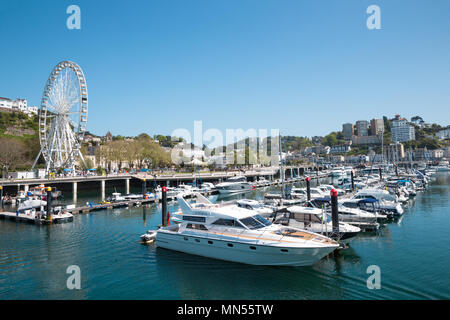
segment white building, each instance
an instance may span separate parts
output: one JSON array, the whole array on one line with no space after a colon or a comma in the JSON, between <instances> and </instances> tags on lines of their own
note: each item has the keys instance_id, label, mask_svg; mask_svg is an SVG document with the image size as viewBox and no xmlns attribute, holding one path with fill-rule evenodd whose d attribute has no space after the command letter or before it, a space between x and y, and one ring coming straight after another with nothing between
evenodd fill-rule
<instances>
[{"instance_id":1,"label":"white building","mask_svg":"<svg viewBox=\"0 0 450 320\"><path fill-rule=\"evenodd\" d=\"M350 151L351 151L351 147L348 145L340 145L338 146L334 146L330 148L330 152L331 154L342 153L346 153Z\"/></svg>"},{"instance_id":2,"label":"white building","mask_svg":"<svg viewBox=\"0 0 450 320\"><path fill-rule=\"evenodd\" d=\"M440 130L440 131L436 133L436 137L441 140L448 139L450 139L450 129L443 129L445 130Z\"/></svg>"},{"instance_id":3,"label":"white building","mask_svg":"<svg viewBox=\"0 0 450 320\"><path fill-rule=\"evenodd\" d=\"M446 158L450 158L450 147L446 147L442 149L443 151L443 156Z\"/></svg>"},{"instance_id":4,"label":"white building","mask_svg":"<svg viewBox=\"0 0 450 320\"><path fill-rule=\"evenodd\" d=\"M35 106L28 106L27 100L25 99L20 99L18 98L14 100L7 98L0 97L0 108L8 109L12 111L16 111L25 113L26 114L31 117L34 114L38 115L38 108Z\"/></svg>"},{"instance_id":5,"label":"white building","mask_svg":"<svg viewBox=\"0 0 450 320\"><path fill-rule=\"evenodd\" d=\"M7 98L1 97L0 98L0 108L11 109L13 109L13 101Z\"/></svg>"},{"instance_id":6,"label":"white building","mask_svg":"<svg viewBox=\"0 0 450 320\"><path fill-rule=\"evenodd\" d=\"M444 157L444 150L442 149L436 149L438 150L433 150L431 151L431 155L433 159L439 159Z\"/></svg>"},{"instance_id":7,"label":"white building","mask_svg":"<svg viewBox=\"0 0 450 320\"><path fill-rule=\"evenodd\" d=\"M392 142L405 142L413 140L415 140L415 131L414 127L408 124L406 119L404 118L400 118L400 115L396 115L395 120L394 118L391 122Z\"/></svg>"}]
</instances>

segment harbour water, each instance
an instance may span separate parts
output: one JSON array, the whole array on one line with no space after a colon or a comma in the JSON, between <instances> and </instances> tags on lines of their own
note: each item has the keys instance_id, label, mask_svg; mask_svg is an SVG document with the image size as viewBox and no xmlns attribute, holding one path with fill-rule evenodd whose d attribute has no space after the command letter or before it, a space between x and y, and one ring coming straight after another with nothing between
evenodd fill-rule
<instances>
[{"instance_id":1,"label":"harbour water","mask_svg":"<svg viewBox=\"0 0 450 320\"><path fill-rule=\"evenodd\" d=\"M426 191L419 193L408 205L402 218L398 221L386 224L379 232L361 235L351 242L350 247L333 256L328 257L311 267L271 267L253 266L221 261L170 251L139 243L139 236L149 229L154 229L161 221L161 207L156 205L136 208L123 208L76 215L72 223L50 225L37 225L0 220L0 299L450 299L450 257L448 247L450 240L450 173L440 173ZM67 266L78 265L81 271L81 290L69 290L65 284L70 275L66 273ZM368 289L366 282L370 275L366 271L370 265L379 265L381 272L381 289ZM99 191L95 190L89 193L78 193L78 204L98 200ZM259 198L270 189L253 190L247 197ZM176 202L170 202L168 209L172 213L177 207ZM65 201L71 203L69 194Z\"/></svg>"}]
</instances>

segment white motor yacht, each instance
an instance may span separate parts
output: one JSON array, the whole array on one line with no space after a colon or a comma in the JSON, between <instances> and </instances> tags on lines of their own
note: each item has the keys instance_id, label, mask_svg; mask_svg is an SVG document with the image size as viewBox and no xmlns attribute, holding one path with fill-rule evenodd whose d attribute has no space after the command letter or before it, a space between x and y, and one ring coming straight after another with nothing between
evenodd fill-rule
<instances>
[{"instance_id":1,"label":"white motor yacht","mask_svg":"<svg viewBox=\"0 0 450 320\"><path fill-rule=\"evenodd\" d=\"M445 172L450 171L449 161L443 160L438 163L438 166L435 167L436 172Z\"/></svg>"},{"instance_id":2,"label":"white motor yacht","mask_svg":"<svg viewBox=\"0 0 450 320\"><path fill-rule=\"evenodd\" d=\"M112 202L120 202L128 200L123 196L122 197L121 193L115 192L111 194L113 195L106 200L108 200Z\"/></svg>"},{"instance_id":3,"label":"white motor yacht","mask_svg":"<svg viewBox=\"0 0 450 320\"><path fill-rule=\"evenodd\" d=\"M332 234L333 228L331 218L324 210L316 208L300 206L291 206L276 213L275 221L273 222L306 230L328 236ZM347 243L352 238L356 236L361 230L360 228L343 222L339 222L339 233L338 237L340 241Z\"/></svg>"},{"instance_id":4,"label":"white motor yacht","mask_svg":"<svg viewBox=\"0 0 450 320\"><path fill-rule=\"evenodd\" d=\"M274 209L256 200L245 199L241 199L236 201L238 207L245 208L251 210L253 210L265 217L269 217L270 216L274 213Z\"/></svg>"},{"instance_id":5,"label":"white motor yacht","mask_svg":"<svg viewBox=\"0 0 450 320\"><path fill-rule=\"evenodd\" d=\"M398 203L398 197L389 193L388 191L380 189L364 189L355 194L354 199L375 199L379 201L379 205L381 209L387 212L392 212L395 216L403 215L404 211L400 203Z\"/></svg>"},{"instance_id":6,"label":"white motor yacht","mask_svg":"<svg viewBox=\"0 0 450 320\"><path fill-rule=\"evenodd\" d=\"M296 228L273 224L255 211L237 207L235 204L226 203L220 204L213 204L201 194L195 193L196 203L187 202L183 197L178 197L181 210L175 214L181 222L170 226L160 228L156 231L147 233L143 238L154 238L157 246L163 248L216 259L255 265L304 266L312 265L339 247L338 243L331 239L321 235Z\"/></svg>"},{"instance_id":7,"label":"white motor yacht","mask_svg":"<svg viewBox=\"0 0 450 320\"><path fill-rule=\"evenodd\" d=\"M338 208L339 220L346 223L357 226L365 230L374 229L378 229L379 225L377 221L379 219L387 219L387 215L382 215L377 212L370 212L360 209L356 206L352 207L343 206L341 200L338 204ZM312 207L326 210L328 214L331 214L330 196L325 198L320 198L312 200L307 203L308 207Z\"/></svg>"},{"instance_id":8,"label":"white motor yacht","mask_svg":"<svg viewBox=\"0 0 450 320\"><path fill-rule=\"evenodd\" d=\"M232 194L248 192L252 190L253 188L252 184L250 184L247 180L245 176L238 176L234 177L231 177L224 182L216 184L216 189L222 194Z\"/></svg>"},{"instance_id":9,"label":"white motor yacht","mask_svg":"<svg viewBox=\"0 0 450 320\"><path fill-rule=\"evenodd\" d=\"M334 178L338 178L342 177L346 175L346 172L342 169L338 168L331 170L331 176Z\"/></svg>"},{"instance_id":10,"label":"white motor yacht","mask_svg":"<svg viewBox=\"0 0 450 320\"><path fill-rule=\"evenodd\" d=\"M260 186L264 187L265 186L270 186L270 181L269 181L263 177L260 177L257 182L257 185Z\"/></svg>"},{"instance_id":11,"label":"white motor yacht","mask_svg":"<svg viewBox=\"0 0 450 320\"><path fill-rule=\"evenodd\" d=\"M298 188L295 187L291 188L291 194L293 197L294 198L302 198L306 199L307 197L307 188ZM311 199L320 198L329 195L329 192L325 192L318 188L310 188L310 195Z\"/></svg>"},{"instance_id":12,"label":"white motor yacht","mask_svg":"<svg viewBox=\"0 0 450 320\"><path fill-rule=\"evenodd\" d=\"M382 220L387 219L387 215L381 214L377 212L371 212L361 209L357 207L352 207L347 204L353 200L346 200L342 201L339 201L338 207L339 215L339 219L342 221L358 221L375 222L378 220Z\"/></svg>"},{"instance_id":13,"label":"white motor yacht","mask_svg":"<svg viewBox=\"0 0 450 320\"><path fill-rule=\"evenodd\" d=\"M18 198L17 201L18 211L21 212L26 210L35 209L47 206L47 202L42 200L42 199L26 197L24 198Z\"/></svg>"},{"instance_id":14,"label":"white motor yacht","mask_svg":"<svg viewBox=\"0 0 450 320\"><path fill-rule=\"evenodd\" d=\"M166 187L166 195L168 199L174 199L179 195L185 195L185 192L173 187ZM161 199L162 197L162 189L159 185L155 190L155 192L156 198Z\"/></svg>"},{"instance_id":15,"label":"white motor yacht","mask_svg":"<svg viewBox=\"0 0 450 320\"><path fill-rule=\"evenodd\" d=\"M142 196L144 195L134 194L128 194L123 197L127 200L137 200L145 198Z\"/></svg>"},{"instance_id":16,"label":"white motor yacht","mask_svg":"<svg viewBox=\"0 0 450 320\"><path fill-rule=\"evenodd\" d=\"M207 182L205 182L202 184L200 189L203 191L209 192L213 192L216 191L216 188L213 183Z\"/></svg>"},{"instance_id":17,"label":"white motor yacht","mask_svg":"<svg viewBox=\"0 0 450 320\"><path fill-rule=\"evenodd\" d=\"M329 195L332 189L336 190L338 192L338 196L342 196L346 193L344 189L336 188L334 186L325 184L323 184L316 187L320 190L321 190L324 195Z\"/></svg>"}]
</instances>

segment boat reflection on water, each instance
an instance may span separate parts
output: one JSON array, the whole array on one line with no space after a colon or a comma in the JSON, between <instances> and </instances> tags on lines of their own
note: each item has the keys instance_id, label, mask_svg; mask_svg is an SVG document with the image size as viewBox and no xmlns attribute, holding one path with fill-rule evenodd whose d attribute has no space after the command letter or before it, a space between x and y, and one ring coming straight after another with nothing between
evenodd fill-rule
<instances>
[{"instance_id":1,"label":"boat reflection on water","mask_svg":"<svg viewBox=\"0 0 450 320\"><path fill-rule=\"evenodd\" d=\"M332 258L325 258L312 267L300 267L257 266L218 260L172 251L151 245L148 249L155 255L156 277L165 279L166 285L176 290L177 298L186 299L205 299L226 299L237 294L237 287L239 291L239 299L294 299L309 296L313 299L315 293L320 292L331 299L342 299L346 290L340 289L340 280L337 274L330 273L329 269L335 269L336 261Z\"/></svg>"}]
</instances>

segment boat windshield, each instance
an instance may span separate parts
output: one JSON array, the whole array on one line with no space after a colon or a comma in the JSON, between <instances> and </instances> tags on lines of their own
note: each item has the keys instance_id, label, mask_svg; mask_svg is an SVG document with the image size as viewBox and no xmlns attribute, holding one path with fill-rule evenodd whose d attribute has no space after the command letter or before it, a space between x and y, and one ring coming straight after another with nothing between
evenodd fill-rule
<instances>
[{"instance_id":1,"label":"boat windshield","mask_svg":"<svg viewBox=\"0 0 450 320\"><path fill-rule=\"evenodd\" d=\"M259 215L254 215L256 216L253 216L238 220L240 221L240 222L250 229L256 229L263 228L263 227L271 225L271 222Z\"/></svg>"}]
</instances>

